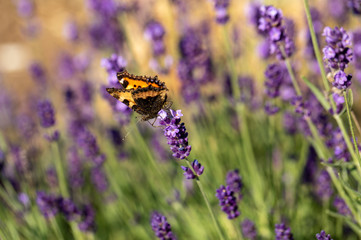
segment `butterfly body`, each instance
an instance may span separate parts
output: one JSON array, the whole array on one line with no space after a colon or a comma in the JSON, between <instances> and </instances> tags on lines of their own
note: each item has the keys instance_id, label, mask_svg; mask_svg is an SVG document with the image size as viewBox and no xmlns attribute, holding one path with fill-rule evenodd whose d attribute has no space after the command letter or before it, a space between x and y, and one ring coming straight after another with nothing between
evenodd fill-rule
<instances>
[{"instance_id":1,"label":"butterfly body","mask_svg":"<svg viewBox=\"0 0 361 240\"><path fill-rule=\"evenodd\" d=\"M124 89L112 88L108 88L106 89L108 93L129 107L134 111L142 115L142 120L146 121L153 118L157 117L158 112L163 108L167 101L167 95L166 93L168 90L163 82L160 81L157 76L153 77L142 76L138 76L130 74L126 71L117 73L118 80Z\"/></svg>"}]
</instances>

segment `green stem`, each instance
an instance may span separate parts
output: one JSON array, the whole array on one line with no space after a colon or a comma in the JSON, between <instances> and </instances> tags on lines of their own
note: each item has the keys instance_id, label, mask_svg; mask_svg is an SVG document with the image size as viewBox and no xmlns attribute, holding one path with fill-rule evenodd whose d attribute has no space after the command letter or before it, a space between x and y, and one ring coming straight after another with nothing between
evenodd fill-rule
<instances>
[{"instance_id":1,"label":"green stem","mask_svg":"<svg viewBox=\"0 0 361 240\"><path fill-rule=\"evenodd\" d=\"M219 225L215 217L211 207L209 201L203 188L202 184L199 179L198 177L196 180L196 182L203 197L206 203L207 207L212 219L215 226L220 239L224 240L226 238L224 238L219 226ZM194 171L193 166L192 168L191 164L187 159L186 162L189 168L193 171Z\"/></svg>"},{"instance_id":2,"label":"green stem","mask_svg":"<svg viewBox=\"0 0 361 240\"><path fill-rule=\"evenodd\" d=\"M350 110L347 95L345 90L343 93L343 94L345 101L349 123L351 133L354 145L355 154L356 154L358 162L355 158L355 164L360 174L361 172L361 168L360 161L361 163L360 155L357 144L354 132L351 116L351 112Z\"/></svg>"},{"instance_id":3,"label":"green stem","mask_svg":"<svg viewBox=\"0 0 361 240\"><path fill-rule=\"evenodd\" d=\"M67 198L69 197L69 193L67 187L67 182L65 177L64 168L60 154L59 148L59 144L60 143L56 142L52 144L54 161L55 166L58 179L60 192L63 197Z\"/></svg>"},{"instance_id":4,"label":"green stem","mask_svg":"<svg viewBox=\"0 0 361 240\"><path fill-rule=\"evenodd\" d=\"M360 135L361 133L361 128L353 111L351 109L351 112L352 118L354 122L359 133Z\"/></svg>"},{"instance_id":5,"label":"green stem","mask_svg":"<svg viewBox=\"0 0 361 240\"><path fill-rule=\"evenodd\" d=\"M334 119L335 119L340 129L346 144L349 151L360 176L361 176L361 168L359 160L358 162L358 157L359 155L355 153L355 152L352 145L345 127L339 115L334 115Z\"/></svg>"},{"instance_id":6,"label":"green stem","mask_svg":"<svg viewBox=\"0 0 361 240\"><path fill-rule=\"evenodd\" d=\"M309 28L311 36L314 52L316 56L317 61L320 69L324 87L325 87L326 91L330 91L330 87L327 79L326 74L323 63L322 58L320 53L320 49L318 43L314 28L310 11L308 0L304 0L304 6L308 23Z\"/></svg>"},{"instance_id":7,"label":"green stem","mask_svg":"<svg viewBox=\"0 0 361 240\"><path fill-rule=\"evenodd\" d=\"M285 60L284 60L289 74L291 78L292 83L297 95L300 96L302 95L300 88L293 71L289 58L285 58ZM283 46L280 46L281 51L283 56L286 56L285 53Z\"/></svg>"}]
</instances>

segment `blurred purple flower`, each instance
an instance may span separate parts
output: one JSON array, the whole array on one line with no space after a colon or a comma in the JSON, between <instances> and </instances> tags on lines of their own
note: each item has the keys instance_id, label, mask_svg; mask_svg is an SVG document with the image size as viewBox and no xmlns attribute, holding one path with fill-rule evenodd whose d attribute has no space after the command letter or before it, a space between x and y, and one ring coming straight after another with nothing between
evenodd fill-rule
<instances>
[{"instance_id":1,"label":"blurred purple flower","mask_svg":"<svg viewBox=\"0 0 361 240\"><path fill-rule=\"evenodd\" d=\"M25 114L19 114L16 118L16 124L21 135L26 139L31 139L37 132L37 126L34 120L31 115Z\"/></svg>"},{"instance_id":2,"label":"blurred purple flower","mask_svg":"<svg viewBox=\"0 0 361 240\"><path fill-rule=\"evenodd\" d=\"M350 9L351 9L354 14L360 15L361 13L361 1L359 0L348 0L348 3L347 4Z\"/></svg>"},{"instance_id":3,"label":"blurred purple flower","mask_svg":"<svg viewBox=\"0 0 361 240\"><path fill-rule=\"evenodd\" d=\"M78 153L77 148L73 146L69 149L67 154L68 170L68 175L69 185L73 188L77 188L82 187L84 183L83 162L80 157Z\"/></svg>"},{"instance_id":4,"label":"blurred purple flower","mask_svg":"<svg viewBox=\"0 0 361 240\"><path fill-rule=\"evenodd\" d=\"M242 233L244 237L250 240L255 240L257 236L257 232L254 224L251 220L247 219L245 219L241 224Z\"/></svg>"},{"instance_id":5,"label":"blurred purple flower","mask_svg":"<svg viewBox=\"0 0 361 240\"><path fill-rule=\"evenodd\" d=\"M72 20L69 20L64 24L63 29L63 34L66 40L73 42L77 41L79 38L79 31L78 26L76 22Z\"/></svg>"},{"instance_id":6,"label":"blurred purple flower","mask_svg":"<svg viewBox=\"0 0 361 240\"><path fill-rule=\"evenodd\" d=\"M230 0L213 0L214 4L216 18L216 22L219 24L226 24L229 20L230 16L229 18L228 8L230 4Z\"/></svg>"},{"instance_id":7,"label":"blurred purple flower","mask_svg":"<svg viewBox=\"0 0 361 240\"><path fill-rule=\"evenodd\" d=\"M316 234L316 236L317 240L334 240L332 239L330 234L326 234L326 233L323 229L320 233Z\"/></svg>"},{"instance_id":8,"label":"blurred purple flower","mask_svg":"<svg viewBox=\"0 0 361 240\"><path fill-rule=\"evenodd\" d=\"M73 56L70 54L66 52L63 52L59 57L58 69L58 73L61 78L68 80L72 78L76 74L76 70Z\"/></svg>"},{"instance_id":9,"label":"blurred purple flower","mask_svg":"<svg viewBox=\"0 0 361 240\"><path fill-rule=\"evenodd\" d=\"M239 174L239 170L237 169L230 171L227 173L226 180L226 185L230 187L230 190L234 192L234 194L238 194L237 197L237 201L240 201L242 197L241 191L243 186L243 184L241 176Z\"/></svg>"},{"instance_id":10,"label":"blurred purple flower","mask_svg":"<svg viewBox=\"0 0 361 240\"><path fill-rule=\"evenodd\" d=\"M267 101L264 106L264 111L265 109L266 114L271 115L273 115L279 112L280 108Z\"/></svg>"},{"instance_id":11,"label":"blurred purple flower","mask_svg":"<svg viewBox=\"0 0 361 240\"><path fill-rule=\"evenodd\" d=\"M26 208L28 208L30 205L30 201L29 197L26 193L22 192L18 194L18 199L21 204Z\"/></svg>"},{"instance_id":12,"label":"blurred purple flower","mask_svg":"<svg viewBox=\"0 0 361 240\"><path fill-rule=\"evenodd\" d=\"M276 224L275 227L275 235L276 233L275 239L278 240L293 240L293 235L290 228L288 227L283 223L279 224Z\"/></svg>"},{"instance_id":13,"label":"blurred purple flower","mask_svg":"<svg viewBox=\"0 0 361 240\"><path fill-rule=\"evenodd\" d=\"M120 84L118 82L117 76L117 72L120 72L124 70L127 65L127 62L125 58L121 56L116 54L112 54L109 58L103 58L101 61L101 66L106 69L106 70L108 74L108 84L115 87L115 86L119 86L120 88Z\"/></svg>"},{"instance_id":14,"label":"blurred purple flower","mask_svg":"<svg viewBox=\"0 0 361 240\"><path fill-rule=\"evenodd\" d=\"M47 219L54 217L58 212L57 197L51 194L47 194L44 192L40 191L38 192L37 193L36 202L39 209L43 216Z\"/></svg>"},{"instance_id":15,"label":"blurred purple flower","mask_svg":"<svg viewBox=\"0 0 361 240\"><path fill-rule=\"evenodd\" d=\"M266 81L264 82L266 88L265 91L267 95L271 98L275 98L279 96L280 92L279 91L285 74L283 69L280 64L271 64L270 66L269 64L265 72Z\"/></svg>"},{"instance_id":16,"label":"blurred purple flower","mask_svg":"<svg viewBox=\"0 0 361 240\"><path fill-rule=\"evenodd\" d=\"M154 56L159 56L164 54L165 52L165 46L164 41L163 39L165 34L165 30L163 26L160 22L153 20L152 20L147 23L145 27L144 34L145 38L152 43L152 47Z\"/></svg>"},{"instance_id":17,"label":"blurred purple flower","mask_svg":"<svg viewBox=\"0 0 361 240\"><path fill-rule=\"evenodd\" d=\"M55 112L52 103L48 100L43 100L38 102L37 109L38 116L40 120L40 123L42 127L47 128L54 126L55 122Z\"/></svg>"},{"instance_id":18,"label":"blurred purple flower","mask_svg":"<svg viewBox=\"0 0 361 240\"><path fill-rule=\"evenodd\" d=\"M350 210L343 199L337 196L336 196L333 202L334 207L336 208L338 213L346 216L351 216L351 212Z\"/></svg>"},{"instance_id":19,"label":"blurred purple flower","mask_svg":"<svg viewBox=\"0 0 361 240\"><path fill-rule=\"evenodd\" d=\"M347 0L328 0L327 3L327 10L325 9L326 12L330 14L333 19L338 19L336 20L342 24L344 23L348 20L347 7Z\"/></svg>"},{"instance_id":20,"label":"blurred purple flower","mask_svg":"<svg viewBox=\"0 0 361 240\"><path fill-rule=\"evenodd\" d=\"M100 167L96 167L92 169L91 174L91 178L93 183L98 191L102 193L103 192L105 192L108 188L108 181L106 175Z\"/></svg>"},{"instance_id":21,"label":"blurred purple flower","mask_svg":"<svg viewBox=\"0 0 361 240\"><path fill-rule=\"evenodd\" d=\"M151 225L152 229L157 237L162 240L176 240L176 238L172 232L171 227L166 218L166 217L157 212L153 212L151 216Z\"/></svg>"},{"instance_id":22,"label":"blurred purple flower","mask_svg":"<svg viewBox=\"0 0 361 240\"><path fill-rule=\"evenodd\" d=\"M61 212L65 217L68 221L70 221L74 220L78 217L79 213L79 211L74 202L69 199L59 198L58 199L58 206L59 212Z\"/></svg>"},{"instance_id":23,"label":"blurred purple flower","mask_svg":"<svg viewBox=\"0 0 361 240\"><path fill-rule=\"evenodd\" d=\"M95 214L94 210L91 205L85 205L81 211L80 212L81 220L78 224L79 229L84 232L93 231L95 231L96 226L95 225Z\"/></svg>"},{"instance_id":24,"label":"blurred purple flower","mask_svg":"<svg viewBox=\"0 0 361 240\"><path fill-rule=\"evenodd\" d=\"M39 87L43 87L45 86L47 81L47 77L45 71L45 70L42 65L38 62L34 62L30 65L29 70L31 75L33 79L37 84Z\"/></svg>"},{"instance_id":25,"label":"blurred purple flower","mask_svg":"<svg viewBox=\"0 0 361 240\"><path fill-rule=\"evenodd\" d=\"M31 0L18 0L17 3L17 10L19 15L24 18L29 18L33 16L34 14L34 8L35 10L34 2Z\"/></svg>"},{"instance_id":26,"label":"blurred purple flower","mask_svg":"<svg viewBox=\"0 0 361 240\"><path fill-rule=\"evenodd\" d=\"M221 185L219 189L217 189L216 194L216 196L219 200L219 204L221 207L222 211L226 213L228 215L228 219L232 219L236 218L241 214L238 210L237 199L234 195L234 193L229 185L225 187L226 186Z\"/></svg>"},{"instance_id":27,"label":"blurred purple flower","mask_svg":"<svg viewBox=\"0 0 361 240\"><path fill-rule=\"evenodd\" d=\"M57 188L58 186L58 178L57 173L55 169L56 168L51 167L46 170L46 176L47 184L48 184L50 188Z\"/></svg>"},{"instance_id":28,"label":"blurred purple flower","mask_svg":"<svg viewBox=\"0 0 361 240\"><path fill-rule=\"evenodd\" d=\"M323 170L319 173L315 186L315 191L317 195L322 201L326 201L330 198L333 193L333 191L331 183L331 179L327 171Z\"/></svg>"}]
</instances>

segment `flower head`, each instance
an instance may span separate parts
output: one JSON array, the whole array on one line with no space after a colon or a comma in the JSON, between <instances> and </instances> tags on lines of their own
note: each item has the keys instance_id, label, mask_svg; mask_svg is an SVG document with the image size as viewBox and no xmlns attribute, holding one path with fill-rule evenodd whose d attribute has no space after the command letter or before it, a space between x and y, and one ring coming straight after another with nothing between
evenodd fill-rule
<instances>
[{"instance_id":1,"label":"flower head","mask_svg":"<svg viewBox=\"0 0 361 240\"><path fill-rule=\"evenodd\" d=\"M281 224L276 224L275 226L276 240L293 240L293 234L291 233L291 229L288 227L283 223Z\"/></svg>"},{"instance_id":2,"label":"flower head","mask_svg":"<svg viewBox=\"0 0 361 240\"><path fill-rule=\"evenodd\" d=\"M157 212L153 212L151 216L151 225L152 229L157 237L162 240L175 240L176 238L172 232L171 227L166 218L166 217Z\"/></svg>"},{"instance_id":3,"label":"flower head","mask_svg":"<svg viewBox=\"0 0 361 240\"><path fill-rule=\"evenodd\" d=\"M37 106L38 114L40 121L41 126L45 128L47 128L53 126L55 123L55 112L53 106L49 100L48 100L39 101L39 102Z\"/></svg>"},{"instance_id":4,"label":"flower head","mask_svg":"<svg viewBox=\"0 0 361 240\"><path fill-rule=\"evenodd\" d=\"M168 141L168 145L170 145L174 157L181 159L183 159L189 156L192 147L188 143L188 134L185 127L184 123L181 123L181 117L182 115L180 110L174 111L172 110L168 113L162 109L158 114L158 119L160 120L160 124L164 126L164 136L166 136Z\"/></svg>"},{"instance_id":5,"label":"flower head","mask_svg":"<svg viewBox=\"0 0 361 240\"><path fill-rule=\"evenodd\" d=\"M329 27L325 27L322 35L324 36L327 44L323 49L324 56L324 60L328 63L331 68L337 70L339 69L343 71L352 60L353 56L353 52L351 48L350 49L351 43L351 39L347 32L342 28L335 27L334 29Z\"/></svg>"},{"instance_id":6,"label":"flower head","mask_svg":"<svg viewBox=\"0 0 361 240\"><path fill-rule=\"evenodd\" d=\"M242 233L246 239L255 240L257 236L257 232L254 224L251 220L247 219L246 219L241 223Z\"/></svg>"},{"instance_id":7,"label":"flower head","mask_svg":"<svg viewBox=\"0 0 361 240\"><path fill-rule=\"evenodd\" d=\"M316 234L316 236L317 240L332 240L330 234L326 234L326 233L323 229L320 233Z\"/></svg>"},{"instance_id":8,"label":"flower head","mask_svg":"<svg viewBox=\"0 0 361 240\"><path fill-rule=\"evenodd\" d=\"M218 188L216 192L216 196L219 200L219 204L221 207L222 211L226 213L227 214L229 219L233 219L238 217L241 214L238 210L237 199L234 195L234 193L231 188L232 187L228 186L221 185L219 189Z\"/></svg>"},{"instance_id":9,"label":"flower head","mask_svg":"<svg viewBox=\"0 0 361 240\"><path fill-rule=\"evenodd\" d=\"M335 74L334 79L333 86L337 88L338 89L342 90L346 90L351 84L351 80L352 76L350 74L346 75L346 73L341 70Z\"/></svg>"},{"instance_id":10,"label":"flower head","mask_svg":"<svg viewBox=\"0 0 361 240\"><path fill-rule=\"evenodd\" d=\"M185 171L184 176L188 179L194 179L198 177L203 174L204 168L198 161L199 160L194 160L191 165L192 165L192 169L191 169L187 167L181 166L181 168Z\"/></svg>"}]
</instances>

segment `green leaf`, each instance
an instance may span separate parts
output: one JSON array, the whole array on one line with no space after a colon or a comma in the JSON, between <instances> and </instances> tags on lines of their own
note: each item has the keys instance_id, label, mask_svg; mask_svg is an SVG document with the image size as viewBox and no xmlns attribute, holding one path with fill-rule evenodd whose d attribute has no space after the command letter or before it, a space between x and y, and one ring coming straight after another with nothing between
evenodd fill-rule
<instances>
[{"instance_id":1,"label":"green leaf","mask_svg":"<svg viewBox=\"0 0 361 240\"><path fill-rule=\"evenodd\" d=\"M331 108L329 103L320 90L305 77L302 77L303 80L313 93L324 108L324 109L328 111Z\"/></svg>"}]
</instances>

